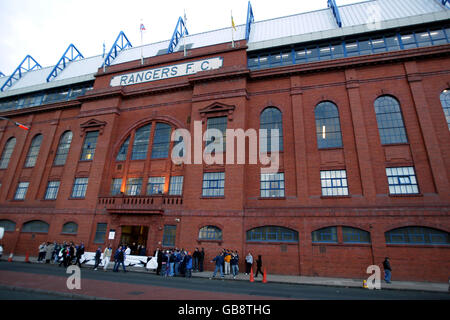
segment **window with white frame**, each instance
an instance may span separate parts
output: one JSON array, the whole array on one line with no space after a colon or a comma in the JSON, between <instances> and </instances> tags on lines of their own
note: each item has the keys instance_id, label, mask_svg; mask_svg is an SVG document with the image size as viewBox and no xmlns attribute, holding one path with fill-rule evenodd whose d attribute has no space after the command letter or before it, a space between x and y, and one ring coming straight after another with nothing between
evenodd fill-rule
<instances>
[{"instance_id":1,"label":"window with white frame","mask_svg":"<svg viewBox=\"0 0 450 320\"><path fill-rule=\"evenodd\" d=\"M403 194L418 194L419 190L415 172L413 167L398 167L394 168L386 168L386 174L388 179L389 189L390 194L396 195Z\"/></svg>"},{"instance_id":2,"label":"window with white frame","mask_svg":"<svg viewBox=\"0 0 450 320\"><path fill-rule=\"evenodd\" d=\"M204 173L203 177L203 181L202 196L205 197L219 197L224 196L224 187L225 173L223 172L207 172L209 173Z\"/></svg>"},{"instance_id":3,"label":"window with white frame","mask_svg":"<svg viewBox=\"0 0 450 320\"><path fill-rule=\"evenodd\" d=\"M183 180L184 180L183 176L174 176L170 178L169 196L170 195L182 195L183 189Z\"/></svg>"},{"instance_id":4,"label":"window with white frame","mask_svg":"<svg viewBox=\"0 0 450 320\"><path fill-rule=\"evenodd\" d=\"M158 194L162 194L164 193L165 177L150 177L148 181L147 188L147 194L150 195Z\"/></svg>"},{"instance_id":5,"label":"window with white frame","mask_svg":"<svg viewBox=\"0 0 450 320\"><path fill-rule=\"evenodd\" d=\"M40 149L43 137L42 134L39 134L34 137L32 141L27 155L25 161L25 167L34 167L36 163L37 159Z\"/></svg>"},{"instance_id":6,"label":"window with white frame","mask_svg":"<svg viewBox=\"0 0 450 320\"><path fill-rule=\"evenodd\" d=\"M126 194L132 196L136 196L140 195L141 191L142 183L142 178L129 178L127 181L126 190Z\"/></svg>"},{"instance_id":7,"label":"window with white frame","mask_svg":"<svg viewBox=\"0 0 450 320\"><path fill-rule=\"evenodd\" d=\"M26 196L27 191L29 186L29 182L20 182L17 187L16 192L14 198L16 200L24 200Z\"/></svg>"},{"instance_id":8,"label":"window with white frame","mask_svg":"<svg viewBox=\"0 0 450 320\"><path fill-rule=\"evenodd\" d=\"M121 191L122 179L120 178L115 178L112 180L111 189L111 194L112 196L119 195Z\"/></svg>"},{"instance_id":9,"label":"window with white frame","mask_svg":"<svg viewBox=\"0 0 450 320\"><path fill-rule=\"evenodd\" d=\"M49 181L47 187L44 199L47 200L55 200L57 197L58 192L60 184L60 181Z\"/></svg>"},{"instance_id":10,"label":"window with white frame","mask_svg":"<svg viewBox=\"0 0 450 320\"><path fill-rule=\"evenodd\" d=\"M88 178L76 178L74 182L74 183L71 196L73 198L83 198L85 197L88 183Z\"/></svg>"},{"instance_id":11,"label":"window with white frame","mask_svg":"<svg viewBox=\"0 0 450 320\"><path fill-rule=\"evenodd\" d=\"M347 181L346 170L327 170L325 171L321 171L321 180L322 196L348 196L348 186Z\"/></svg>"},{"instance_id":12,"label":"window with white frame","mask_svg":"<svg viewBox=\"0 0 450 320\"><path fill-rule=\"evenodd\" d=\"M268 198L285 197L285 190L284 173L275 173L273 174L261 174L260 189L260 193L262 198Z\"/></svg>"}]
</instances>

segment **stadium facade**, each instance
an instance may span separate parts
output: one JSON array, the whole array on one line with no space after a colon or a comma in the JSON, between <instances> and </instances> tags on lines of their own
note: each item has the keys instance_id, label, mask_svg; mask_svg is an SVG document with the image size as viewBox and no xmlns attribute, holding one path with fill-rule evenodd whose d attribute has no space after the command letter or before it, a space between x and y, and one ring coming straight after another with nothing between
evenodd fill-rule
<instances>
[{"instance_id":1,"label":"stadium facade","mask_svg":"<svg viewBox=\"0 0 450 320\"><path fill-rule=\"evenodd\" d=\"M83 241L91 252L101 245L137 242L145 245L150 256L156 248L205 248L207 262L222 248L239 250L243 271L245 254L261 255L268 273L279 274L367 278L367 266L380 263L389 255L395 280L447 281L450 274L450 132L450 8L447 0L374 0L338 7L330 0L326 9L262 21L255 20L249 4L247 24L193 35L188 34L181 17L171 40L133 48L122 32L108 54L86 58L71 44L57 65L44 69L29 55L12 75L0 77L0 116L9 120L0 120L0 225L5 227L4 253L37 255L38 245L44 241ZM263 163L249 163L250 141L244 150L236 148L238 155L245 151L245 163L173 163L171 153L180 140L171 141L171 133L180 128L193 135L197 125L204 132L212 127L225 134L227 129L280 129L268 134L278 142L279 162L277 173L264 173ZM194 159L195 146L185 149ZM19 129L14 122L26 125L30 130ZM260 152L269 148L263 138ZM203 148L211 143L203 140Z\"/></svg>"}]
</instances>

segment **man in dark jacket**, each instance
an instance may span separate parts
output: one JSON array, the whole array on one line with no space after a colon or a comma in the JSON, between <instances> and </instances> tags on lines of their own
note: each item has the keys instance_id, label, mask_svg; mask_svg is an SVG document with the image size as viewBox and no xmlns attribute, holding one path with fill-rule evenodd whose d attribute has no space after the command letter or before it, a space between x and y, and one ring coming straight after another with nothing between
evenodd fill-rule
<instances>
[{"instance_id":1,"label":"man in dark jacket","mask_svg":"<svg viewBox=\"0 0 450 320\"><path fill-rule=\"evenodd\" d=\"M391 275L392 269L391 269L389 257L386 257L383 263L384 270L385 272L385 279L386 283L391 283Z\"/></svg>"},{"instance_id":2,"label":"man in dark jacket","mask_svg":"<svg viewBox=\"0 0 450 320\"><path fill-rule=\"evenodd\" d=\"M215 269L212 278L208 278L210 279L215 278L216 275L218 270L220 270L220 274L222 279L224 278L223 268L224 260L224 256L222 252L218 252L220 253L210 262L215 262Z\"/></svg>"},{"instance_id":3,"label":"man in dark jacket","mask_svg":"<svg viewBox=\"0 0 450 320\"><path fill-rule=\"evenodd\" d=\"M262 269L261 271L262 265L262 259L261 255L258 255L258 259L256 260L257 268L256 272L255 277L257 277L259 273L263 274Z\"/></svg>"},{"instance_id":4,"label":"man in dark jacket","mask_svg":"<svg viewBox=\"0 0 450 320\"><path fill-rule=\"evenodd\" d=\"M200 271L199 270L199 266L200 252L198 248L195 248L195 250L193 254L192 253L193 263L193 268L192 268L194 272Z\"/></svg>"},{"instance_id":5,"label":"man in dark jacket","mask_svg":"<svg viewBox=\"0 0 450 320\"><path fill-rule=\"evenodd\" d=\"M203 266L205 255L204 249L203 247L199 255L199 271L202 272L203 272Z\"/></svg>"},{"instance_id":6,"label":"man in dark jacket","mask_svg":"<svg viewBox=\"0 0 450 320\"><path fill-rule=\"evenodd\" d=\"M76 249L76 263L74 264L78 264L78 265L81 269L81 261L80 263L81 258L85 251L84 245L83 241Z\"/></svg>"},{"instance_id":7,"label":"man in dark jacket","mask_svg":"<svg viewBox=\"0 0 450 320\"><path fill-rule=\"evenodd\" d=\"M95 255L95 263L94 270L97 270L97 267L100 265L101 261L101 256L102 252L100 247L98 247L98 248Z\"/></svg>"},{"instance_id":8,"label":"man in dark jacket","mask_svg":"<svg viewBox=\"0 0 450 320\"><path fill-rule=\"evenodd\" d=\"M159 247L157 248L153 255L157 257L157 261L158 265L156 270L156 274L159 275L161 270L162 260L163 254Z\"/></svg>"}]
</instances>

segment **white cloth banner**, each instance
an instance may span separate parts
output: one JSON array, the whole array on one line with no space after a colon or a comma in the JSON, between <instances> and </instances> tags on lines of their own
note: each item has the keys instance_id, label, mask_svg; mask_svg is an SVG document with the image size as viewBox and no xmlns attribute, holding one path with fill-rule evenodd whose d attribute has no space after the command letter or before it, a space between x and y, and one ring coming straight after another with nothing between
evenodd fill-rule
<instances>
[{"instance_id":1,"label":"white cloth banner","mask_svg":"<svg viewBox=\"0 0 450 320\"><path fill-rule=\"evenodd\" d=\"M127 255L124 263L126 267L144 267L148 269L156 269L158 265L156 257L139 256L131 255ZM81 263L83 264L95 266L95 252L85 252L81 258ZM100 265L102 266L104 265L103 260L103 252L101 258L102 261Z\"/></svg>"}]
</instances>

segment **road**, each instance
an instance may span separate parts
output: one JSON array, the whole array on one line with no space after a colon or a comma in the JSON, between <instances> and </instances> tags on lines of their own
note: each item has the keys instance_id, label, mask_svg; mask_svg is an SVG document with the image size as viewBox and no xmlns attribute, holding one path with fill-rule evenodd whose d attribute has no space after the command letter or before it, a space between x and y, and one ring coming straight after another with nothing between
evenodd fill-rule
<instances>
[{"instance_id":1,"label":"road","mask_svg":"<svg viewBox=\"0 0 450 320\"><path fill-rule=\"evenodd\" d=\"M66 298L79 299L83 295L93 298L127 300L282 300L290 299L305 300L450 300L450 294L446 293L394 290L370 290L359 288L351 288L275 283L251 283L246 281L220 280L211 280L203 278L164 278L153 273L128 272L122 273L104 272L103 270L95 271L90 267L82 267L81 272L81 289L68 290L66 283L69 276L64 268L53 265L0 262L0 285L8 287L25 288L39 290L43 292L53 292ZM1 295L2 299L23 299L16 290L12 296Z\"/></svg>"}]
</instances>

